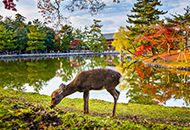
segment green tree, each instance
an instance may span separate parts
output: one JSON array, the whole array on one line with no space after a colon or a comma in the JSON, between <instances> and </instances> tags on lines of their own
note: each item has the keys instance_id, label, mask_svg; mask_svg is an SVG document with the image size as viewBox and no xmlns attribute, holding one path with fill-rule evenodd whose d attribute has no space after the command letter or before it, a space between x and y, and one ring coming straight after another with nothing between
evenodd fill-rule
<instances>
[{"instance_id":1,"label":"green tree","mask_svg":"<svg viewBox=\"0 0 190 130\"><path fill-rule=\"evenodd\" d=\"M56 46L55 45L56 40L55 42L55 33L53 29L48 27L46 27L44 28L46 33L45 42L46 50L49 52L55 50Z\"/></svg>"},{"instance_id":2,"label":"green tree","mask_svg":"<svg viewBox=\"0 0 190 130\"><path fill-rule=\"evenodd\" d=\"M0 24L0 50L3 51L11 51L15 50L16 46L15 48L15 44L16 40L14 39L15 35L13 31L13 29L9 28L5 28L7 27L3 24Z\"/></svg>"},{"instance_id":3,"label":"green tree","mask_svg":"<svg viewBox=\"0 0 190 130\"><path fill-rule=\"evenodd\" d=\"M165 12L161 10L161 11L156 8L158 6L162 6L161 1L157 0L137 0L137 1L134 5L134 6L131 11L132 12L134 13L130 15L126 15L128 16L128 18L127 22L131 24L143 26L145 26L157 23L159 20L159 15L162 15L168 12Z\"/></svg>"},{"instance_id":4,"label":"green tree","mask_svg":"<svg viewBox=\"0 0 190 130\"><path fill-rule=\"evenodd\" d=\"M89 31L88 27L86 25L83 32L82 30L79 35L81 35L77 37L80 37L81 42L80 43L77 47L79 50L89 50L89 48L87 44L86 43L86 42L88 38L87 38ZM74 34L77 35L79 34Z\"/></svg>"},{"instance_id":5,"label":"green tree","mask_svg":"<svg viewBox=\"0 0 190 130\"><path fill-rule=\"evenodd\" d=\"M179 36L180 35L184 37L182 41L179 44L180 48L183 49L181 48L186 48L186 47L188 44L188 39L190 36L190 6L188 6L184 9L185 11L185 13L183 14L172 14L172 18L166 18L169 24L175 28L181 29L180 30Z\"/></svg>"},{"instance_id":6,"label":"green tree","mask_svg":"<svg viewBox=\"0 0 190 130\"><path fill-rule=\"evenodd\" d=\"M127 23L130 25L126 27L133 32L132 35L132 36L136 36L143 33L143 27L148 26L152 24L154 24L158 22L159 20L159 15L164 15L162 14L168 13L161 10L161 11L156 8L158 6L162 6L161 1L157 0L137 0L136 4L135 2L134 5L134 6L131 11L133 13L130 15L126 15L128 16ZM134 40L132 37L131 40Z\"/></svg>"},{"instance_id":7,"label":"green tree","mask_svg":"<svg viewBox=\"0 0 190 130\"><path fill-rule=\"evenodd\" d=\"M74 39L73 32L73 27L69 25L64 25L63 27L62 25L61 31L60 29L59 34L61 39L60 48L61 51L66 50L68 50L70 46L70 42Z\"/></svg>"},{"instance_id":8,"label":"green tree","mask_svg":"<svg viewBox=\"0 0 190 130\"><path fill-rule=\"evenodd\" d=\"M28 31L25 23L24 22L26 18L23 16L19 14L16 14L15 17L15 19L13 23L14 25L14 32L16 36L15 38L16 42L15 47L16 45L16 50L18 51L22 51L22 52L26 49L27 45L27 35Z\"/></svg>"},{"instance_id":9,"label":"green tree","mask_svg":"<svg viewBox=\"0 0 190 130\"><path fill-rule=\"evenodd\" d=\"M27 50L30 51L42 51L46 50L45 42L46 38L46 33L43 29L43 28L39 22L38 24L38 20L34 20L34 25L31 25L28 27L29 31L27 35L28 37L27 46L28 44Z\"/></svg>"},{"instance_id":10,"label":"green tree","mask_svg":"<svg viewBox=\"0 0 190 130\"><path fill-rule=\"evenodd\" d=\"M15 23L17 23L16 27L17 26L21 25L19 24L24 24L24 22L26 19L26 17L22 16L22 15L18 13L16 14L15 15Z\"/></svg>"},{"instance_id":11,"label":"green tree","mask_svg":"<svg viewBox=\"0 0 190 130\"><path fill-rule=\"evenodd\" d=\"M93 22L95 22L90 26L90 30L88 31L87 36L84 42L85 42L86 46L92 51L104 51L106 48L106 40L101 31L101 29L102 25L98 24L102 21L98 20L95 20L94 18Z\"/></svg>"}]
</instances>

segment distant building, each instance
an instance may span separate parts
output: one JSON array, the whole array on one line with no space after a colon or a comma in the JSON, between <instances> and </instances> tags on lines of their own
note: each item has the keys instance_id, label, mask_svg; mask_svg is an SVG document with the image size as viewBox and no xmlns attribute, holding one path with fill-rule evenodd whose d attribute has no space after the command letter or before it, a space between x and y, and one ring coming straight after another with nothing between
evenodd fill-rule
<instances>
[{"instance_id":1,"label":"distant building","mask_svg":"<svg viewBox=\"0 0 190 130\"><path fill-rule=\"evenodd\" d=\"M81 42L81 40L79 39L75 39L71 41L70 44L70 48L73 50L77 49L77 47Z\"/></svg>"},{"instance_id":2,"label":"distant building","mask_svg":"<svg viewBox=\"0 0 190 130\"><path fill-rule=\"evenodd\" d=\"M108 34L103 34L107 41L108 47L109 49L113 49L112 44L112 43L114 39L113 40L114 33L106 33Z\"/></svg>"}]
</instances>

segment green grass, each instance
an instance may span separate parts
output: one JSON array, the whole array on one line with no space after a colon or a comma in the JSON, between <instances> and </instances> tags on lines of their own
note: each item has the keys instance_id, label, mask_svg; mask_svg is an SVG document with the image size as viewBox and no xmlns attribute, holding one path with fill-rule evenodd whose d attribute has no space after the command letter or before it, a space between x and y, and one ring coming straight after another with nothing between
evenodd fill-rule
<instances>
[{"instance_id":1,"label":"green grass","mask_svg":"<svg viewBox=\"0 0 190 130\"><path fill-rule=\"evenodd\" d=\"M83 114L83 99L70 99L66 98L53 110L49 109L50 100L51 100L49 96L32 93L25 93L8 89L4 89L0 88L0 128L5 129L115 129L136 129L186 129L190 129L190 108L177 108L167 107L152 105L130 104L123 104L119 103L117 106L117 114L115 118L110 117L111 113L112 113L113 103L103 101L99 100L90 100L90 114L86 115Z\"/></svg>"}]
</instances>

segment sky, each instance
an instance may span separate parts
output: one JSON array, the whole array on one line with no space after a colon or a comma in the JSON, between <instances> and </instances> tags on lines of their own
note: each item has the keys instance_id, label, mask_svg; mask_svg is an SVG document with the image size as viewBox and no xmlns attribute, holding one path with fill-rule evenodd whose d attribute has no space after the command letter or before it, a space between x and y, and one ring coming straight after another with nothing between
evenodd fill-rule
<instances>
[{"instance_id":1,"label":"sky","mask_svg":"<svg viewBox=\"0 0 190 130\"><path fill-rule=\"evenodd\" d=\"M97 14L92 16L87 10L80 11L76 11L72 13L66 10L63 10L63 14L67 17L69 17L69 21L70 21L72 26L76 28L83 29L85 25L86 26L90 26L93 22L93 19L97 19L101 20L102 30L103 33L112 33L116 32L119 28L121 26L126 26L127 24L126 19L127 21L127 14L131 14L130 10L132 9L134 3L136 3L136 0L120 0L120 3L115 3L111 2L114 0L102 0L104 1L106 5L104 9ZM0 15L4 16L10 16L13 18L16 13L19 13L27 18L26 21L31 21L35 19L40 19L43 23L43 18L38 11L39 11L37 7L37 0L19 0L19 2L15 1L16 4L17 12L12 11L4 9L4 6L2 2L0 2ZM190 0L161 0L163 6L159 7L160 10L168 11L168 13L161 17L161 19L165 17L171 17L171 14L176 14L174 13L180 14L184 14L184 8L185 8L190 5Z\"/></svg>"}]
</instances>

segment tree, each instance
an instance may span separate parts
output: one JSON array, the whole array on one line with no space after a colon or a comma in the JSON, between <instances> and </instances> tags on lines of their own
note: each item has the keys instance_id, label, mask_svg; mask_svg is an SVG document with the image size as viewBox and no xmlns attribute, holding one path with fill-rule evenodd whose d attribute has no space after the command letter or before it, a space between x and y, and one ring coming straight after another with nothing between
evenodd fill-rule
<instances>
[{"instance_id":1,"label":"tree","mask_svg":"<svg viewBox=\"0 0 190 130\"><path fill-rule=\"evenodd\" d=\"M129 36L131 32L131 31L128 30L124 27L120 27L118 31L118 33L117 31L114 35L114 41L112 42L112 46L115 47L115 50L123 52L127 51L129 53L133 54L135 48L133 43L132 45L129 39Z\"/></svg>"},{"instance_id":2,"label":"tree","mask_svg":"<svg viewBox=\"0 0 190 130\"><path fill-rule=\"evenodd\" d=\"M69 25L64 25L59 32L60 38L61 39L60 43L61 41L60 45L60 49L61 51L66 50L68 50L70 46L70 42L74 39L73 32L73 27Z\"/></svg>"},{"instance_id":3,"label":"tree","mask_svg":"<svg viewBox=\"0 0 190 130\"><path fill-rule=\"evenodd\" d=\"M45 33L46 31L45 43L46 49L48 52L52 51L56 49L55 42L56 42L55 37L55 33L53 29L48 27L44 27Z\"/></svg>"},{"instance_id":4,"label":"tree","mask_svg":"<svg viewBox=\"0 0 190 130\"><path fill-rule=\"evenodd\" d=\"M85 0L71 0L69 4L66 6L68 10L74 11L75 9L76 8L81 10L84 9L88 9L93 13L97 12L102 9L105 5L105 3L101 0L87 0L89 1ZM51 11L55 9L55 10L59 10L60 8L60 4L65 0L56 0L53 2L52 2L45 0L38 0L38 4L39 8L45 11L46 11L46 10L46 9L51 8L50 10L47 10L47 11ZM5 9L16 11L17 11L15 7L16 7L16 3L15 5L14 0L3 0L4 6L5 4ZM113 0L113 2L115 2L119 3L121 1L119 0ZM42 11L42 13L46 13L44 12ZM54 5L56 4L57 6Z\"/></svg>"},{"instance_id":5,"label":"tree","mask_svg":"<svg viewBox=\"0 0 190 130\"><path fill-rule=\"evenodd\" d=\"M54 23L56 29L58 30L63 26L63 22L68 21L68 19L65 15L64 9L66 9L72 12L78 9L79 10L85 10L83 9L90 10L88 11L92 14L96 14L105 7L105 3L101 0L73 0L65 2L64 0L38 0L38 7L40 11L40 12L45 19L47 23ZM113 2L119 2L119 0L113 0Z\"/></svg>"},{"instance_id":6,"label":"tree","mask_svg":"<svg viewBox=\"0 0 190 130\"><path fill-rule=\"evenodd\" d=\"M22 51L26 48L27 36L27 30L24 21L25 19L26 18L19 14L16 14L15 16L15 20L12 20L10 17L6 17L4 21L1 22L2 30L0 33L5 36L0 37L2 38L2 42L1 45L4 46L0 48L4 48L4 51L16 51L20 50Z\"/></svg>"},{"instance_id":7,"label":"tree","mask_svg":"<svg viewBox=\"0 0 190 130\"><path fill-rule=\"evenodd\" d=\"M25 24L25 17L19 14L16 14L14 20L9 17L5 17L5 19L0 19L0 40L1 38L0 44L0 48L1 52L7 51L10 52L19 53L24 52L27 50L33 51L38 50L45 51L45 50L49 51L57 49L55 47L56 40L55 37L55 32L53 29L46 26L45 25L45 24L36 19L32 22L28 22L28 24Z\"/></svg>"},{"instance_id":8,"label":"tree","mask_svg":"<svg viewBox=\"0 0 190 130\"><path fill-rule=\"evenodd\" d=\"M131 25L127 26L127 28L131 31L132 31L130 39L133 41L134 39L135 41L135 37L144 32L143 29L143 27L146 27L153 24L157 23L159 20L159 15L164 15L162 14L168 13L161 10L161 11L156 8L158 6L162 6L161 1L155 0L137 0L137 1L134 5L134 6L131 11L134 13L130 15L126 15L128 16L127 23Z\"/></svg>"},{"instance_id":9,"label":"tree","mask_svg":"<svg viewBox=\"0 0 190 130\"><path fill-rule=\"evenodd\" d=\"M27 17L22 16L22 15L18 13L16 14L15 15L15 22L17 22L19 24L23 24L26 18Z\"/></svg>"},{"instance_id":10,"label":"tree","mask_svg":"<svg viewBox=\"0 0 190 130\"><path fill-rule=\"evenodd\" d=\"M90 26L90 30L88 31L86 39L84 41L84 45L85 43L89 50L90 49L92 51L104 51L106 48L106 40L102 33L101 34L101 29L102 25L98 24L102 21L98 20L95 20L94 18L93 22L95 22Z\"/></svg>"},{"instance_id":11,"label":"tree","mask_svg":"<svg viewBox=\"0 0 190 130\"><path fill-rule=\"evenodd\" d=\"M19 26L14 30L15 36L14 40L15 39L16 40L15 47L16 47L15 50L19 51L23 51L21 52L25 51L25 50L27 46L27 42L28 38L27 35L28 31L26 27L24 26L19 27Z\"/></svg>"},{"instance_id":12,"label":"tree","mask_svg":"<svg viewBox=\"0 0 190 130\"><path fill-rule=\"evenodd\" d=\"M165 12L156 8L158 6L162 6L161 1L157 0L137 0L137 1L134 5L134 6L131 11L134 13L130 15L126 15L128 16L127 22L131 25L126 27L129 29L130 33L128 37L129 43L134 45L133 46L136 48L136 54L140 55L138 54L144 51L142 50L145 48L147 48L147 50L150 50L150 46L148 46L146 45L150 43L148 43L145 41L141 40L141 42L140 43L138 39L142 34L143 36L145 32L146 34L148 29L150 32L151 28L150 30L151 25L153 25L159 22L159 16L164 14L168 12ZM138 41L138 42L134 42L134 41ZM154 49L153 52L154 54Z\"/></svg>"},{"instance_id":13,"label":"tree","mask_svg":"<svg viewBox=\"0 0 190 130\"><path fill-rule=\"evenodd\" d=\"M128 15L127 14L128 18L127 22L131 24L143 26L145 26L157 23L159 20L159 15L162 15L168 12L165 12L161 10L161 11L156 8L156 6L162 6L161 1L157 0L137 0L137 1L134 5L134 6L131 11L132 12L135 14Z\"/></svg>"},{"instance_id":14,"label":"tree","mask_svg":"<svg viewBox=\"0 0 190 130\"><path fill-rule=\"evenodd\" d=\"M31 25L28 27L29 31L27 35L28 36L28 40L27 45L28 45L27 50L30 51L39 51L37 50L44 51L46 48L45 43L46 37L46 33L38 22L38 24L35 22L39 20L34 20L34 25Z\"/></svg>"},{"instance_id":15,"label":"tree","mask_svg":"<svg viewBox=\"0 0 190 130\"><path fill-rule=\"evenodd\" d=\"M79 50L84 49L82 45L82 41L83 43L85 36L85 32L84 34L85 30L84 32L82 30L78 29L77 29L73 31L73 39L70 43L71 50L72 49L78 49Z\"/></svg>"},{"instance_id":16,"label":"tree","mask_svg":"<svg viewBox=\"0 0 190 130\"><path fill-rule=\"evenodd\" d=\"M143 54L147 54L147 52L152 52L152 56L153 55L157 53L162 53L167 51L169 55L171 47L172 48L176 48L177 42L178 44L181 39L182 38L178 36L179 29L178 31L176 28L172 28L167 25L166 25L162 23L158 23L160 24L153 25L146 28L145 29L144 33L138 37L134 43L137 43L141 45L136 48L136 50L135 55L139 56Z\"/></svg>"},{"instance_id":17,"label":"tree","mask_svg":"<svg viewBox=\"0 0 190 130\"><path fill-rule=\"evenodd\" d=\"M45 19L47 23L54 23L55 27L55 28L60 29L61 25L62 26L64 25L62 23L67 20L67 17L65 16L64 15L65 12L62 10L66 9L72 12L76 10L90 10L88 11L92 14L96 14L105 7L105 4L103 0L73 0L65 2L65 0L38 0L38 4L37 5L40 11L39 11ZM16 11L16 5L14 2L14 0L3 0L4 6L5 4L5 9ZM121 1L117 0L113 0L113 2L119 3Z\"/></svg>"},{"instance_id":18,"label":"tree","mask_svg":"<svg viewBox=\"0 0 190 130\"><path fill-rule=\"evenodd\" d=\"M181 31L179 31L180 33L178 34L184 37L180 43L182 43L178 45L181 45L181 49L185 49L188 44L188 39L190 36L190 7L188 6L184 9L185 11L185 13L181 15L182 14L176 14L174 15L173 13L172 18L166 18L166 19L170 25L171 26L174 28L177 28Z\"/></svg>"},{"instance_id":19,"label":"tree","mask_svg":"<svg viewBox=\"0 0 190 130\"><path fill-rule=\"evenodd\" d=\"M18 51L24 51L26 49L27 43L27 35L28 31L25 23L24 22L26 18L20 14L17 13L15 16L15 20L13 21L14 31L15 35L16 35L14 39L16 40L16 45L15 43L16 48L14 48Z\"/></svg>"},{"instance_id":20,"label":"tree","mask_svg":"<svg viewBox=\"0 0 190 130\"><path fill-rule=\"evenodd\" d=\"M12 29L8 28L5 28L7 27L3 24L0 24L0 51L11 51L15 50L16 46L15 48L15 42L16 42L14 38L15 36L15 35Z\"/></svg>"}]
</instances>

